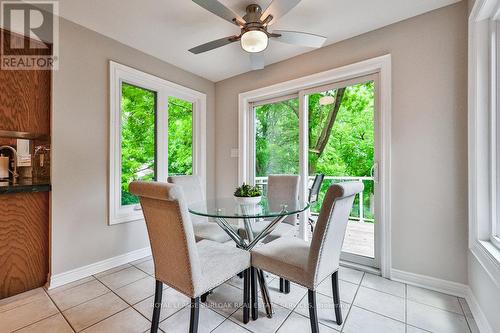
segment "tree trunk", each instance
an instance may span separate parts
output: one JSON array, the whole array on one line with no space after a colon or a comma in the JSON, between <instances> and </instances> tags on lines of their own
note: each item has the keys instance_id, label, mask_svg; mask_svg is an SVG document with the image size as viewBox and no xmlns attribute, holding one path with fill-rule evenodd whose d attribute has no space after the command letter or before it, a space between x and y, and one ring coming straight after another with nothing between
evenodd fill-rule
<instances>
[{"instance_id":1,"label":"tree trunk","mask_svg":"<svg viewBox=\"0 0 500 333\"><path fill-rule=\"evenodd\" d=\"M328 116L325 126L323 128L314 148L314 152L316 153L319 158L323 152L328 142L331 132L339 110L341 105L345 90L345 88L339 88L336 93L335 101L333 105L332 109Z\"/></svg>"}]
</instances>

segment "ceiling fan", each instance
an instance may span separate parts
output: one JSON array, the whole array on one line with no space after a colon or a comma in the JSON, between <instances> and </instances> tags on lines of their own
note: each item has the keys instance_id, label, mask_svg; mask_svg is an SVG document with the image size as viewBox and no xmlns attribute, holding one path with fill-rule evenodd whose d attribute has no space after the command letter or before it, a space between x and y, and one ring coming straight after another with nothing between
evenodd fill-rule
<instances>
[{"instance_id":1,"label":"ceiling fan","mask_svg":"<svg viewBox=\"0 0 500 333\"><path fill-rule=\"evenodd\" d=\"M314 48L318 48L322 46L326 40L326 37L308 33L291 31L279 30L268 31L269 26L275 23L279 18L287 13L298 4L302 0L273 0L267 9L263 10L258 4L251 4L246 7L246 13L242 18L237 14L216 0L192 0L197 4L216 15L226 20L240 28L240 34L222 38L191 48L189 51L195 54L199 54L205 52L239 41L243 50L247 51L250 54L252 69L262 69L264 66L263 60L259 53L266 49L270 38L286 43Z\"/></svg>"}]
</instances>

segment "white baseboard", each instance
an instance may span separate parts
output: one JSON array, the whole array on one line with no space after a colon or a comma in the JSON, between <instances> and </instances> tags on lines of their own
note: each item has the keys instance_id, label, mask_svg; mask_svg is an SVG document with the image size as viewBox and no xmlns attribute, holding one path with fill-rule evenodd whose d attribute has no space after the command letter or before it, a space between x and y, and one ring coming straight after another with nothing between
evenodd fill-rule
<instances>
[{"instance_id":1,"label":"white baseboard","mask_svg":"<svg viewBox=\"0 0 500 333\"><path fill-rule=\"evenodd\" d=\"M432 290L459 297L464 298L467 302L477 325L481 333L494 333L469 286L464 284L413 273L394 269L391 269L391 279L397 281L402 282L407 284Z\"/></svg>"},{"instance_id":2,"label":"white baseboard","mask_svg":"<svg viewBox=\"0 0 500 333\"><path fill-rule=\"evenodd\" d=\"M391 269L391 279L397 281L416 286L444 293L451 295L460 297L464 298L468 295L469 291L469 287L467 285L459 283L423 275L408 272L394 269Z\"/></svg>"},{"instance_id":3,"label":"white baseboard","mask_svg":"<svg viewBox=\"0 0 500 333\"><path fill-rule=\"evenodd\" d=\"M480 333L494 333L494 332L480 306L475 297L471 289L468 286L468 292L465 298L468 304Z\"/></svg>"},{"instance_id":4,"label":"white baseboard","mask_svg":"<svg viewBox=\"0 0 500 333\"><path fill-rule=\"evenodd\" d=\"M143 248L110 258L88 265L65 272L51 276L48 289L52 289L63 285L101 272L113 268L151 255L151 251L150 247Z\"/></svg>"}]
</instances>

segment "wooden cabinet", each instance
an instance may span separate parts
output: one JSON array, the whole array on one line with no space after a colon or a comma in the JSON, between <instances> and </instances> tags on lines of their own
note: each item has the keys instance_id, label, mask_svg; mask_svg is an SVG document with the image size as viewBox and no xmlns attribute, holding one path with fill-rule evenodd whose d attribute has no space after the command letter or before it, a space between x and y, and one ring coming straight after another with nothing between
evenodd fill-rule
<instances>
[{"instance_id":1,"label":"wooden cabinet","mask_svg":"<svg viewBox=\"0 0 500 333\"><path fill-rule=\"evenodd\" d=\"M0 194L0 299L42 286L46 284L49 272L49 241L50 219L49 212L50 202L50 192L40 192L34 193L28 188L26 192L16 193ZM7 131L26 132L43 136L43 141L34 144L50 145L51 91L51 71L43 70L0 70L0 130ZM18 35L11 35L8 31L0 29L4 42L8 38L25 38ZM3 137L0 140L0 145L16 145L15 139Z\"/></svg>"},{"instance_id":2,"label":"wooden cabinet","mask_svg":"<svg viewBox=\"0 0 500 333\"><path fill-rule=\"evenodd\" d=\"M0 298L7 297L28 290L42 286L46 283L49 270L49 192L42 192L38 193L21 193L0 195Z\"/></svg>"},{"instance_id":3,"label":"wooden cabinet","mask_svg":"<svg viewBox=\"0 0 500 333\"><path fill-rule=\"evenodd\" d=\"M35 133L49 135L50 131L50 111L51 89L51 71L43 70L6 70L0 69L0 129L4 130ZM10 32L0 29L3 36L2 42L11 38ZM23 38L15 34L13 38Z\"/></svg>"}]
</instances>

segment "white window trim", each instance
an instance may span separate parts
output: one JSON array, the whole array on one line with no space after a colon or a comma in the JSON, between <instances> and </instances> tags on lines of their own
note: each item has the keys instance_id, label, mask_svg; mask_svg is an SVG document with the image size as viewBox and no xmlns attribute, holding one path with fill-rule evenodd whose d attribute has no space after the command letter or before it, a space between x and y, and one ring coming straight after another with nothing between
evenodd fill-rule
<instances>
[{"instance_id":1,"label":"white window trim","mask_svg":"<svg viewBox=\"0 0 500 333\"><path fill-rule=\"evenodd\" d=\"M469 19L469 32L468 115L468 157L469 195L469 249L496 284L500 287L500 250L492 243L492 226L497 214L495 205L496 195L496 127L494 123L497 111L496 76L493 72L495 68L495 62L493 58L495 29L492 29L492 20L498 19L500 0L477 0L471 12Z\"/></svg>"},{"instance_id":2,"label":"white window trim","mask_svg":"<svg viewBox=\"0 0 500 333\"><path fill-rule=\"evenodd\" d=\"M384 180L381 184L381 215L382 219L380 237L380 268L382 276L390 278L392 265L391 246L391 212L390 203L391 175L390 171L391 165L391 94L392 90L391 75L391 55L389 54L319 73L239 94L239 142L238 183L249 182L252 167L250 162L253 145L248 141L251 136L250 127L251 102L267 100L281 96L294 94L302 90L367 75L379 73L380 83L380 89L381 145L383 146L381 158L382 162L379 171L379 177ZM307 109L303 104L302 100L299 96L299 124L306 124L302 119L307 117ZM300 167L301 173L308 163L303 163L307 158L307 153L302 144L299 153L302 157ZM307 181L301 179L300 186L300 198L307 198ZM301 214L300 235L305 238L306 223L304 214ZM308 128L300 127L300 142L305 142L305 134Z\"/></svg>"},{"instance_id":3,"label":"white window trim","mask_svg":"<svg viewBox=\"0 0 500 333\"><path fill-rule=\"evenodd\" d=\"M206 94L182 86L110 60L109 64L110 76L110 115L109 168L109 225L134 221L143 220L142 211L133 205L124 207L120 205L121 189L121 128L120 124L121 114L121 84L124 82L157 92L157 123L166 125L157 127L157 181L167 182L168 158L167 148L168 144L168 97L173 96L193 103L193 174L201 177L204 192L206 192Z\"/></svg>"}]
</instances>

